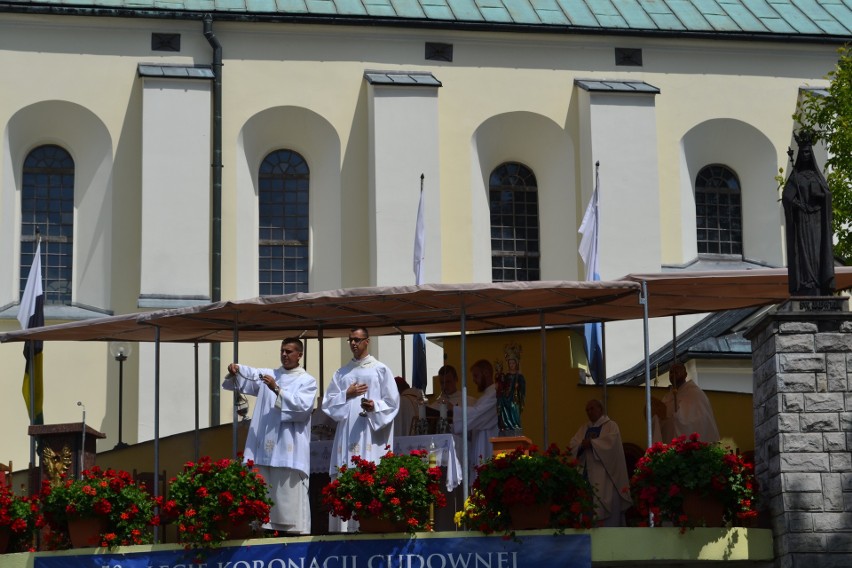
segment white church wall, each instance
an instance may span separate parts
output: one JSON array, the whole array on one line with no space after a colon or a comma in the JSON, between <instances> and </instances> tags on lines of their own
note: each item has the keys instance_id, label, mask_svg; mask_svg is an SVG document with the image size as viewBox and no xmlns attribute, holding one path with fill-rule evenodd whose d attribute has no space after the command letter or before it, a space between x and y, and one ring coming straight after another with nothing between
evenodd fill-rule
<instances>
[{"instance_id":1,"label":"white church wall","mask_svg":"<svg viewBox=\"0 0 852 568\"><path fill-rule=\"evenodd\" d=\"M697 174L703 167L714 164L725 165L735 173L740 180L743 224L743 256L747 259L778 266L782 260L780 243L776 231L782 214L774 179L775 150L767 137L752 126L738 121L723 119L716 119L697 125L683 137L683 150L686 162L682 176L684 193L680 196L684 205L682 221L684 249L692 251L695 259L696 238L694 187Z\"/></svg>"},{"instance_id":2,"label":"white church wall","mask_svg":"<svg viewBox=\"0 0 852 568\"><path fill-rule=\"evenodd\" d=\"M20 232L21 183L23 162L31 151L42 145L53 144L60 146L70 154L75 164L74 203L75 207L72 288L72 303L104 312L110 310L111 278L103 276L110 273L113 229L112 219L114 202L111 175L113 160L110 136L104 125L91 111L76 104L60 101L43 101L18 110L8 122L6 151L11 169L3 192L10 206L8 215L15 220L0 229L0 235L13 246L6 249L20 259ZM17 269L8 272L12 279L6 281L6 294L0 298L0 305L17 301L20 290ZM41 227L44 235L47 228Z\"/></svg>"},{"instance_id":3,"label":"white church wall","mask_svg":"<svg viewBox=\"0 0 852 568\"><path fill-rule=\"evenodd\" d=\"M343 190L340 169L340 140L332 125L314 112L304 108L278 107L262 110L250 118L239 132L236 154L234 158L236 189L226 196L229 205L237 214L227 222L223 242L223 256L228 260L225 269L234 271L235 290L228 295L239 298L258 296L258 267L257 246L259 217L257 184L259 166L269 153L283 149L296 151L305 158L310 171L309 192L309 216L311 220L309 289L317 290L342 288L341 258L344 252L343 244L341 194Z\"/></svg>"},{"instance_id":4,"label":"white church wall","mask_svg":"<svg viewBox=\"0 0 852 568\"><path fill-rule=\"evenodd\" d=\"M210 301L211 206L210 193L210 134L211 85L209 81L147 78L143 81L142 152L142 232L140 307L171 307L163 301L175 297Z\"/></svg>"},{"instance_id":5,"label":"white church wall","mask_svg":"<svg viewBox=\"0 0 852 568\"><path fill-rule=\"evenodd\" d=\"M471 201L474 248L474 281L485 282L491 281L491 251L488 185L491 172L505 162L520 162L532 170L535 175L538 186L541 265L541 280L578 278L567 276L574 268L574 255L564 253L577 247L574 159L574 145L565 130L544 116L526 112L517 112L491 117L475 131L472 142L474 170L471 183Z\"/></svg>"},{"instance_id":6,"label":"white church wall","mask_svg":"<svg viewBox=\"0 0 852 568\"><path fill-rule=\"evenodd\" d=\"M369 167L368 218L343 246L370 264L370 285L414 285L413 254L417 214L420 201L420 175L424 175L424 202L426 223L424 231L425 245L424 283L441 281L441 234L435 221L440 207L440 184L438 155L439 139L437 114L440 89L435 87L410 87L378 85L368 85L368 145ZM398 337L372 338L371 353L391 368L395 374L411 378L412 344L410 336L402 347Z\"/></svg>"}]
</instances>

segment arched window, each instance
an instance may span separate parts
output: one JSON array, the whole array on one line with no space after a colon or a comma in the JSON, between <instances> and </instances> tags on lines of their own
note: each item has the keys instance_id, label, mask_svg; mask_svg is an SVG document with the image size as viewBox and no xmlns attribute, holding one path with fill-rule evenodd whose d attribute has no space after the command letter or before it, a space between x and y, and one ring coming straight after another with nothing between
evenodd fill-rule
<instances>
[{"instance_id":1,"label":"arched window","mask_svg":"<svg viewBox=\"0 0 852 568\"><path fill-rule=\"evenodd\" d=\"M491 174L489 181L489 197L491 226L492 282L536 281L540 278L539 230L537 184L535 176L531 170L519 163L507 162L497 167Z\"/></svg>"},{"instance_id":2,"label":"arched window","mask_svg":"<svg viewBox=\"0 0 852 568\"><path fill-rule=\"evenodd\" d=\"M259 169L259 295L274 295L308 291L309 248L309 168L303 157L292 150L277 150L266 156Z\"/></svg>"},{"instance_id":3,"label":"arched window","mask_svg":"<svg viewBox=\"0 0 852 568\"><path fill-rule=\"evenodd\" d=\"M699 254L729 254L742 255L742 216L740 184L735 172L723 165L715 164L706 166L700 170L696 178L695 189L697 239L697 249Z\"/></svg>"},{"instance_id":4,"label":"arched window","mask_svg":"<svg viewBox=\"0 0 852 568\"><path fill-rule=\"evenodd\" d=\"M41 255L45 305L67 305L71 303L72 293L73 246L74 224L74 182L75 168L73 159L67 151L57 145L45 145L36 148L29 153L24 161L22 175L20 279L20 290L22 296L36 248L36 229L40 232L42 241Z\"/></svg>"}]
</instances>

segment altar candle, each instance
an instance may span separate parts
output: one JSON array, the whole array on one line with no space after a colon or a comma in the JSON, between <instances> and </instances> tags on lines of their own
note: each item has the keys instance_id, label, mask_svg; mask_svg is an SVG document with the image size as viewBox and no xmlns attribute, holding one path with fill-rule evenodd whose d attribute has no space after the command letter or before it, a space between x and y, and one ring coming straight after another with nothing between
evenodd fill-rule
<instances>
[{"instance_id":1,"label":"altar candle","mask_svg":"<svg viewBox=\"0 0 852 568\"><path fill-rule=\"evenodd\" d=\"M418 407L419 419L422 419L421 420L426 418L426 410L425 405L421 404Z\"/></svg>"},{"instance_id":2,"label":"altar candle","mask_svg":"<svg viewBox=\"0 0 852 568\"><path fill-rule=\"evenodd\" d=\"M447 405L445 402L441 402L439 406L440 416L440 418L445 419L447 418Z\"/></svg>"}]
</instances>

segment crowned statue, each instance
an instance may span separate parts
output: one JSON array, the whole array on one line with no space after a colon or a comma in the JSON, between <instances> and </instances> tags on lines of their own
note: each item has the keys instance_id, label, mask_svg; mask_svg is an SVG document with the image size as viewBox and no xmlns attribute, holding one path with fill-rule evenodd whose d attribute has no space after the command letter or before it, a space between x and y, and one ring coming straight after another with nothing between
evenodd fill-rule
<instances>
[{"instance_id":1,"label":"crowned statue","mask_svg":"<svg viewBox=\"0 0 852 568\"><path fill-rule=\"evenodd\" d=\"M525 379L520 371L521 345L513 343L505 345L504 352L504 357L506 365L504 372L502 363L495 364L496 372L497 408L499 429L502 436L512 436L521 435L521 414L523 410L525 398Z\"/></svg>"},{"instance_id":2,"label":"crowned statue","mask_svg":"<svg viewBox=\"0 0 852 568\"><path fill-rule=\"evenodd\" d=\"M819 169L813 154L814 137L811 132L804 130L794 134L798 149L798 153L790 175L783 188L782 201L784 207L789 291L792 296L827 296L832 294L835 288L834 269L832 215L832 198L826 181ZM792 162L793 150L787 151Z\"/></svg>"}]
</instances>

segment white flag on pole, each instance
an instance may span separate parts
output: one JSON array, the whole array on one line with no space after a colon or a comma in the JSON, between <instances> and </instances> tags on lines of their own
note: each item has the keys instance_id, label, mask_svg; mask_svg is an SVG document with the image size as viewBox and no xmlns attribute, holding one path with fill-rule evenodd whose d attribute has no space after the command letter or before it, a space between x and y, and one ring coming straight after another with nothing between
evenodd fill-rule
<instances>
[{"instance_id":1,"label":"white flag on pole","mask_svg":"<svg viewBox=\"0 0 852 568\"><path fill-rule=\"evenodd\" d=\"M587 281L600 281L598 261L599 219L598 203L599 197L599 183L598 164L596 164L595 185L591 198L584 215L579 231L582 236L579 248L579 253L585 264ZM590 373L596 384L602 384L604 380L602 342L602 330L600 322L585 324L585 344Z\"/></svg>"}]
</instances>

